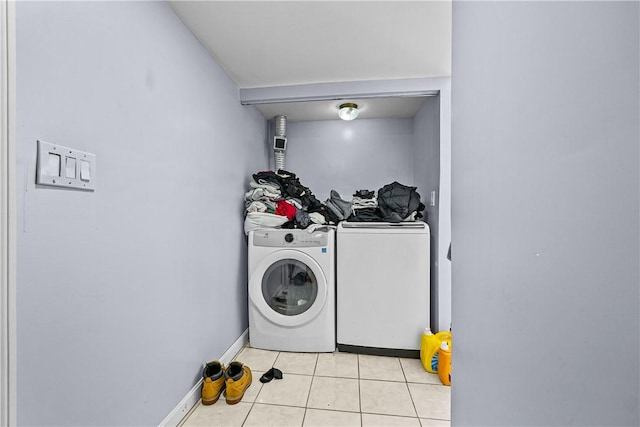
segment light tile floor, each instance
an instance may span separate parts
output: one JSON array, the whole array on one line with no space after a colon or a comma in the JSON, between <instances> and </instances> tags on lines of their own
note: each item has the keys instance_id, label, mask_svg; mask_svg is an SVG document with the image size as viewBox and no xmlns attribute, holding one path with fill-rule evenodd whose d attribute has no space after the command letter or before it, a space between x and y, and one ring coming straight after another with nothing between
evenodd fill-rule
<instances>
[{"instance_id":1,"label":"light tile floor","mask_svg":"<svg viewBox=\"0 0 640 427\"><path fill-rule=\"evenodd\" d=\"M437 375L425 372L419 360L345 353L293 353L269 351L245 347L235 358L251 368L253 373L253 382L238 405L226 405L223 395L215 405L204 406L199 403L183 420L182 426L355 426L450 426L450 388L442 385ZM283 379L263 384L258 379L273 366L283 371Z\"/></svg>"}]
</instances>

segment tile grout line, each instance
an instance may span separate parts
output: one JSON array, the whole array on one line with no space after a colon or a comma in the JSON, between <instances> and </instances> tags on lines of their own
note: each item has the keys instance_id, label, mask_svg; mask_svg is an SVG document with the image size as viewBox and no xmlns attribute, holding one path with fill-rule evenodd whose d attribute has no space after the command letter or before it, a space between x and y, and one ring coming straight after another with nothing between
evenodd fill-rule
<instances>
[{"instance_id":1,"label":"tile grout line","mask_svg":"<svg viewBox=\"0 0 640 427\"><path fill-rule=\"evenodd\" d=\"M317 366L319 359L319 353L316 353L316 358L313 371L313 376L315 376L317 368Z\"/></svg>"},{"instance_id":2,"label":"tile grout line","mask_svg":"<svg viewBox=\"0 0 640 427\"><path fill-rule=\"evenodd\" d=\"M251 404L251 406L241 425L241 426L245 427L244 426L247 421L249 417L249 416L254 408L259 396L262 391L263 390L260 390ZM274 361L272 365L273 368L273 366L280 355L281 352L278 352ZM252 383L253 381L253 370L252 372Z\"/></svg>"},{"instance_id":3,"label":"tile grout line","mask_svg":"<svg viewBox=\"0 0 640 427\"><path fill-rule=\"evenodd\" d=\"M405 387L406 387L410 397L412 405L420 426L422 426L422 422L420 420L414 398L411 392L411 391L405 370L403 365L399 358L398 359L398 363L400 364L400 368L403 374L405 381Z\"/></svg>"},{"instance_id":4,"label":"tile grout line","mask_svg":"<svg viewBox=\"0 0 640 427\"><path fill-rule=\"evenodd\" d=\"M309 390L305 404L303 418L301 426L303 426L309 408L308 407L311 391L312 388L314 383L315 377L315 373L317 366L319 355L320 354L316 353L316 358L313 371L310 385Z\"/></svg>"},{"instance_id":5,"label":"tile grout line","mask_svg":"<svg viewBox=\"0 0 640 427\"><path fill-rule=\"evenodd\" d=\"M450 420L443 419L430 417L424 417L420 418L419 416L419 419L431 420L436 421L443 421L449 423L450 423Z\"/></svg>"},{"instance_id":6,"label":"tile grout line","mask_svg":"<svg viewBox=\"0 0 640 427\"><path fill-rule=\"evenodd\" d=\"M352 411L341 409L325 409L309 407L308 409L312 409L320 411L335 412L355 414L361 413L357 411ZM292 408L303 409L306 407L277 403L269 403L266 402L262 403L257 403L264 406L287 407ZM399 417L403 417L407 418L407 416L398 416ZM379 415L385 415L384 413ZM376 414L375 412L371 414ZM247 403L249 402L244 402Z\"/></svg>"},{"instance_id":7,"label":"tile grout line","mask_svg":"<svg viewBox=\"0 0 640 427\"><path fill-rule=\"evenodd\" d=\"M399 358L397 358L399 365L400 363L400 368L403 374L405 384L406 383L408 383L408 381L407 376L405 372L404 367L402 364L402 363Z\"/></svg>"}]
</instances>

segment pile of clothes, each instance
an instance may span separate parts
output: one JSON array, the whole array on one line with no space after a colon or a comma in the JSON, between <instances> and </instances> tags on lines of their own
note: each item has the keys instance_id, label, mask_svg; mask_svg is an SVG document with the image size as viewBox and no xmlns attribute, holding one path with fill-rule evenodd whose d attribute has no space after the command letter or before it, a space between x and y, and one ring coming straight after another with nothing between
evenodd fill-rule
<instances>
[{"instance_id":1,"label":"pile of clothes","mask_svg":"<svg viewBox=\"0 0 640 427\"><path fill-rule=\"evenodd\" d=\"M396 182L384 186L376 192L368 190L359 190L354 193L351 201L344 200L337 191L332 190L328 199L323 203L316 198L308 187L304 186L294 173L279 169L278 172L266 171L255 173L250 184L250 189L245 195L245 218L244 227L245 233L261 228L298 228L305 229L312 225L335 224L341 221L376 222L391 222L414 221L423 217L421 211L426 208L420 201L420 196L415 187L406 186Z\"/></svg>"},{"instance_id":2,"label":"pile of clothes","mask_svg":"<svg viewBox=\"0 0 640 427\"><path fill-rule=\"evenodd\" d=\"M253 181L249 183L251 188L245 195L245 217L244 230L247 235L249 231L261 228L306 228L312 224L327 224L326 213L327 207L314 196L310 189L302 184L294 173L279 169L278 172L264 171L253 174Z\"/></svg>"},{"instance_id":3,"label":"pile of clothes","mask_svg":"<svg viewBox=\"0 0 640 427\"><path fill-rule=\"evenodd\" d=\"M344 201L335 190L331 190L331 196L325 203L330 210L338 217L338 221L343 220L354 222L392 222L415 221L423 216L421 212L426 208L420 201L420 196L415 187L406 186L395 181L393 183L385 185L376 192L368 190L359 190L354 193L351 202Z\"/></svg>"}]
</instances>

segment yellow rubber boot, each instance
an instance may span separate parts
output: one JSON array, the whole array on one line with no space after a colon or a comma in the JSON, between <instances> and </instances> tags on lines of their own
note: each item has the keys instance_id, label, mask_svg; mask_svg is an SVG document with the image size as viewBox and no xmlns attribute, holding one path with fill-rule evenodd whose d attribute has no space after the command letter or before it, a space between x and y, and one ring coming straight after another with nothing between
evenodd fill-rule
<instances>
[{"instance_id":1,"label":"yellow rubber boot","mask_svg":"<svg viewBox=\"0 0 640 427\"><path fill-rule=\"evenodd\" d=\"M213 361L208 363L207 363L203 371L202 402L203 405L212 405L218 400L222 392L225 388L224 366L219 361Z\"/></svg>"},{"instance_id":2,"label":"yellow rubber boot","mask_svg":"<svg viewBox=\"0 0 640 427\"><path fill-rule=\"evenodd\" d=\"M252 373L249 367L239 362L231 362L229 366L225 371L226 392L225 392L227 404L236 404L240 402L246 390L252 384Z\"/></svg>"}]
</instances>

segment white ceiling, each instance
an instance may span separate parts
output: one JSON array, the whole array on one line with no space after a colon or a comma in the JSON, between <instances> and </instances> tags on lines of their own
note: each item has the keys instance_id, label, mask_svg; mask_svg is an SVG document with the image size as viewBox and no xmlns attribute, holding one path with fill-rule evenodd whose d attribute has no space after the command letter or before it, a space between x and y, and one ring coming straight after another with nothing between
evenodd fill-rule
<instances>
[{"instance_id":1,"label":"white ceiling","mask_svg":"<svg viewBox=\"0 0 640 427\"><path fill-rule=\"evenodd\" d=\"M180 1L170 1L177 14L215 58L240 88L252 88L338 82L405 79L451 76L451 1ZM256 105L268 119L283 113L292 121L335 119L337 101L316 101L312 102ZM384 117L412 117L423 102L419 99L404 97L358 100L363 107L361 118Z\"/></svg>"}]
</instances>

